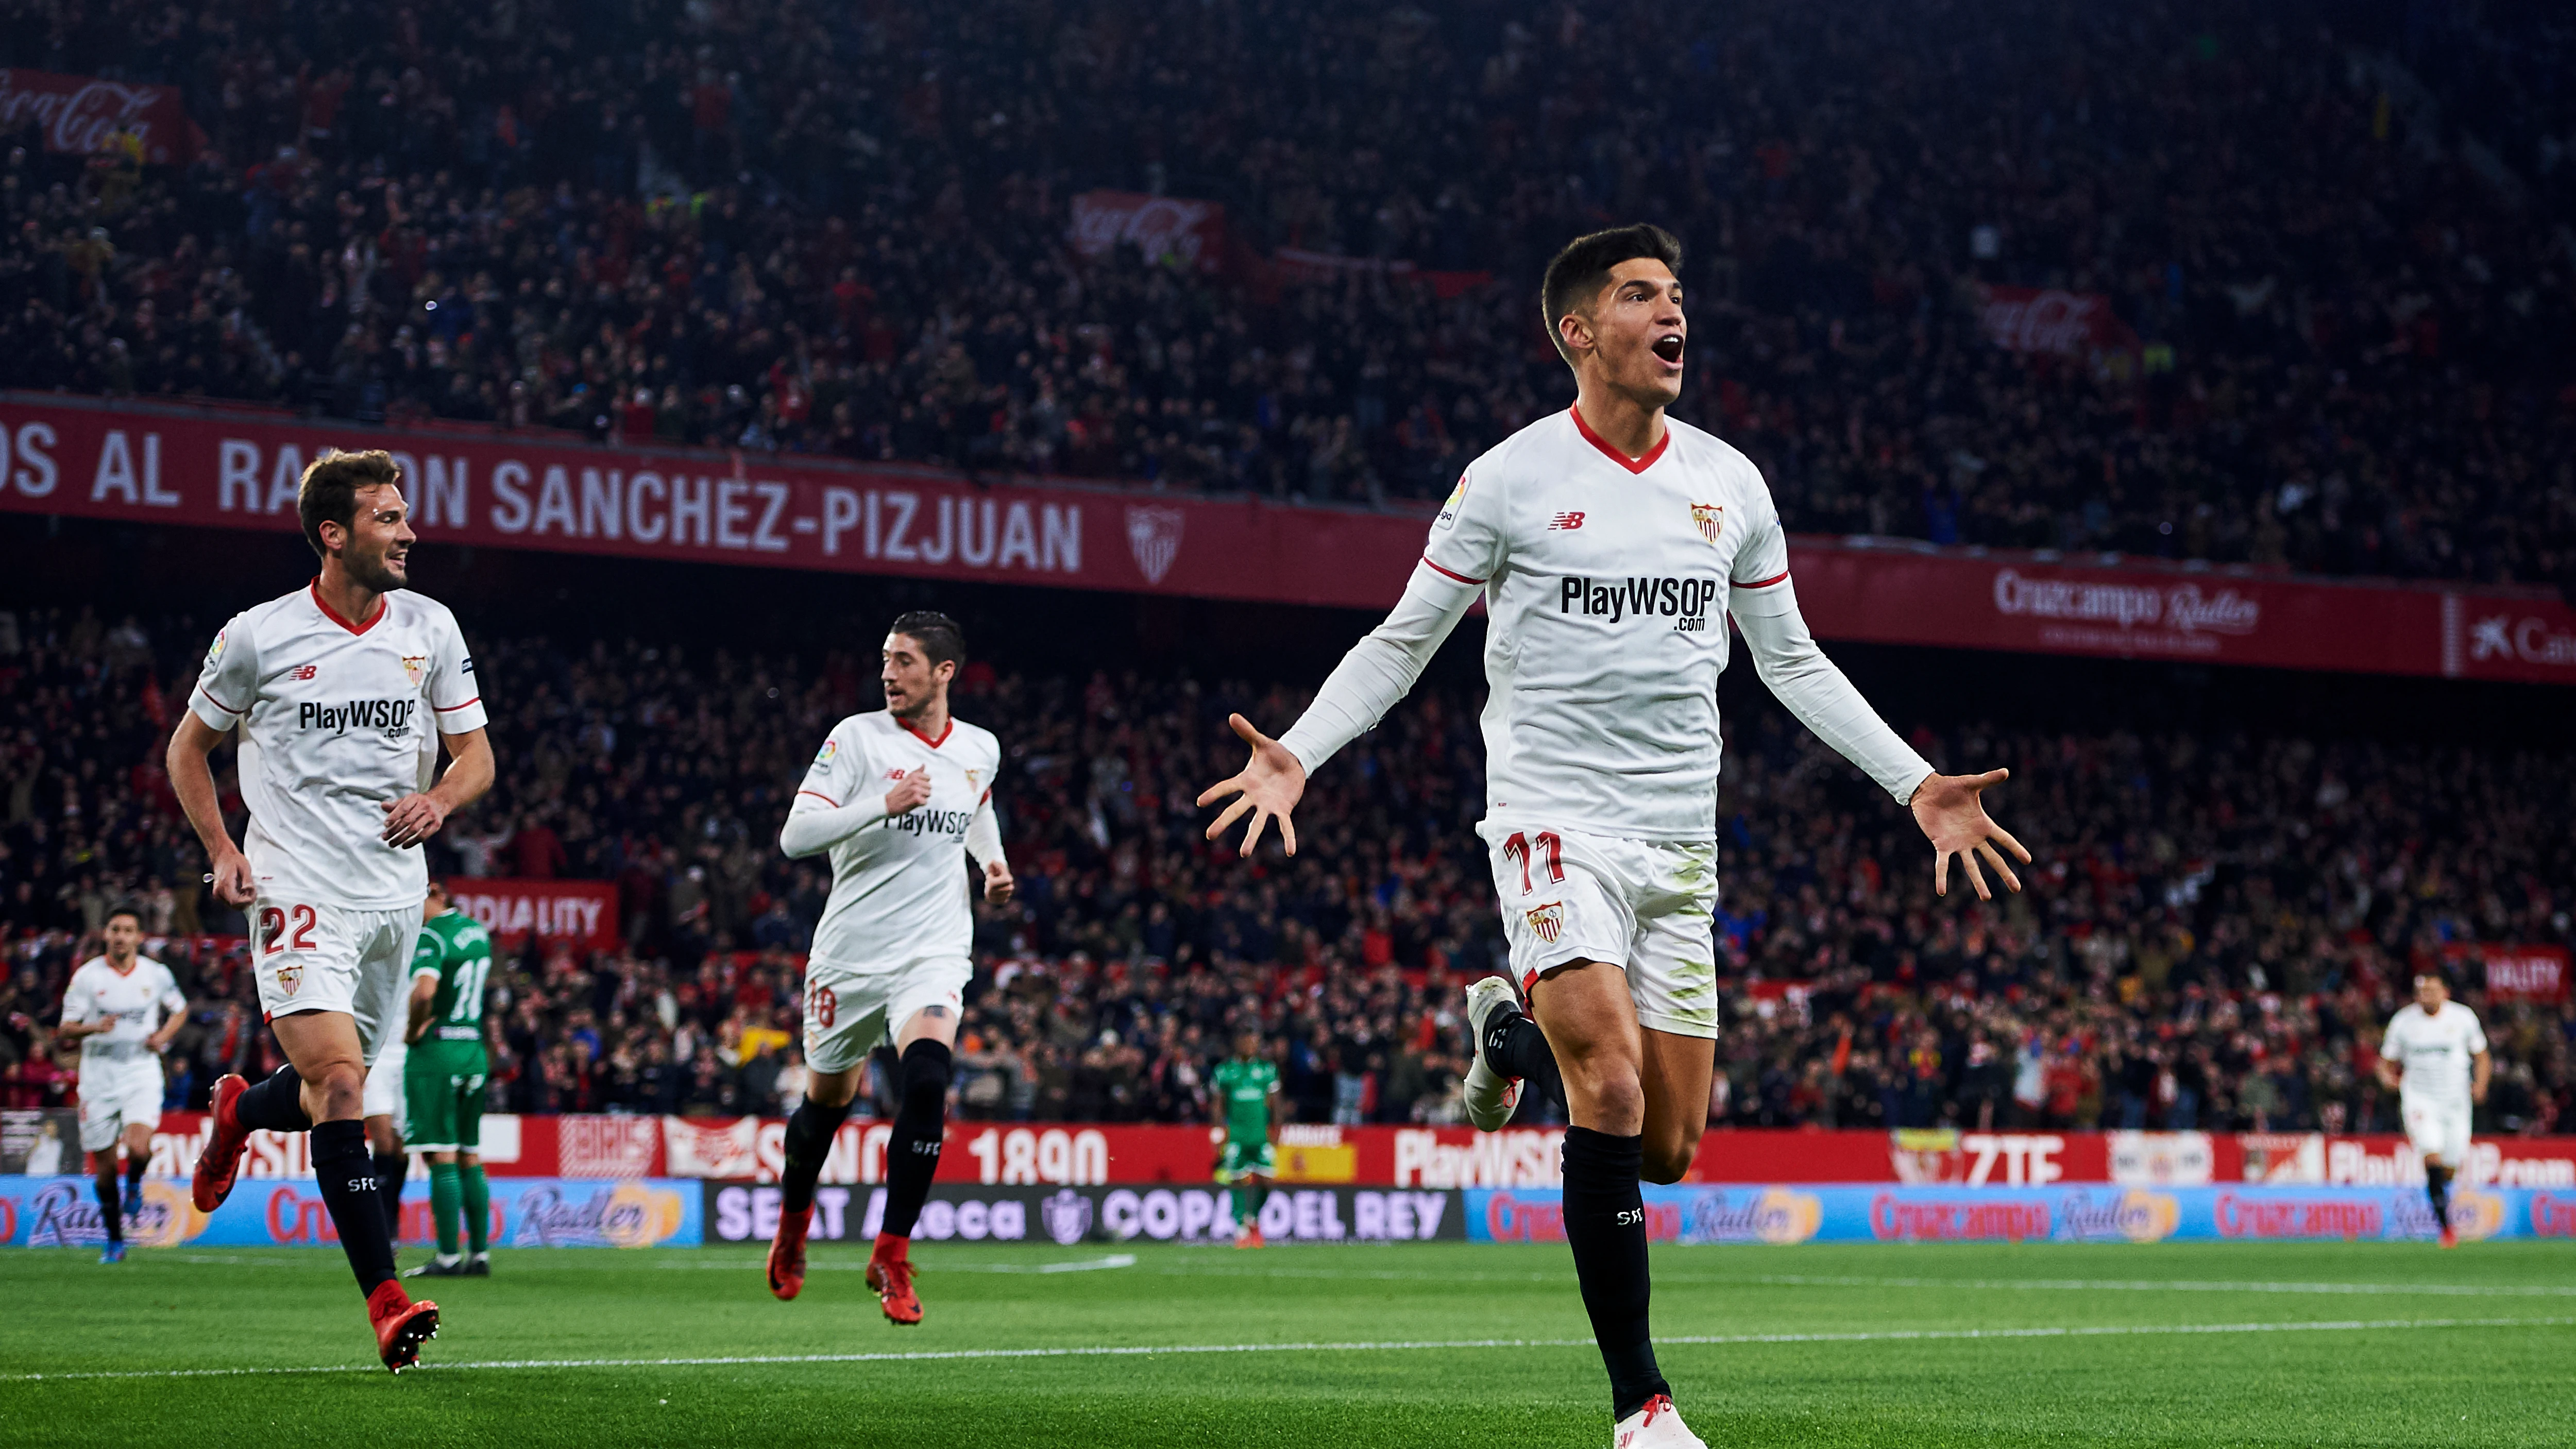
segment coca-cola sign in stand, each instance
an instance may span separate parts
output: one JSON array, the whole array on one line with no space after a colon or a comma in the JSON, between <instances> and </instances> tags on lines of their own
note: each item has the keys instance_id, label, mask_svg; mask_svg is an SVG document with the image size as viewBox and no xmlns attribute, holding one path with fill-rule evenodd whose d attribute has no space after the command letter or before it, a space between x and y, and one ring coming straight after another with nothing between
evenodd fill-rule
<instances>
[{"instance_id":1,"label":"coca-cola sign in stand","mask_svg":"<svg viewBox=\"0 0 2576 1449\"><path fill-rule=\"evenodd\" d=\"M1219 271L1224 259L1224 208L1215 202L1115 191L1091 191L1074 196L1069 239L1075 251L1086 256L1102 256L1121 244L1134 244L1149 264L1170 257L1204 272Z\"/></svg>"},{"instance_id":2,"label":"coca-cola sign in stand","mask_svg":"<svg viewBox=\"0 0 2576 1449\"><path fill-rule=\"evenodd\" d=\"M1995 285L1982 288L1981 326L1991 342L2012 351L2078 357L2094 352L2135 348L2138 339L2114 313L2108 297L2060 290Z\"/></svg>"},{"instance_id":3,"label":"coca-cola sign in stand","mask_svg":"<svg viewBox=\"0 0 2576 1449\"><path fill-rule=\"evenodd\" d=\"M105 148L119 129L133 132L141 142L143 159L154 164L185 164L195 159L206 137L184 112L178 92L172 87L118 82L23 69L0 69L0 129L13 130L32 122L41 126L48 152L89 156Z\"/></svg>"}]
</instances>

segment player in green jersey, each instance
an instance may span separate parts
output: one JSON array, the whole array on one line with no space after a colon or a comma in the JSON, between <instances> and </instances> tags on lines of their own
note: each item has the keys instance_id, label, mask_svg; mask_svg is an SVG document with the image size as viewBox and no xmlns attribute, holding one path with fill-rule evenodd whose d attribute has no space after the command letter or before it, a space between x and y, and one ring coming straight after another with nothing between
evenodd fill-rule
<instances>
[{"instance_id":1,"label":"player in green jersey","mask_svg":"<svg viewBox=\"0 0 2576 1449\"><path fill-rule=\"evenodd\" d=\"M425 923L415 945L406 1039L411 1049L405 1068L405 1090L412 1144L429 1161L438 1255L431 1263L414 1268L407 1276L488 1276L489 1188L479 1156L479 1130L488 1066L484 1037L485 990L491 965L491 941L484 926L454 906L443 883L433 881L424 908ZM459 1252L459 1217L463 1219L468 1252Z\"/></svg>"},{"instance_id":2,"label":"player in green jersey","mask_svg":"<svg viewBox=\"0 0 2576 1449\"><path fill-rule=\"evenodd\" d=\"M1261 1039L1257 1032L1247 1031L1237 1036L1235 1056L1220 1064L1212 1075L1214 1123L1226 1131L1226 1141L1215 1179L1229 1187L1229 1213L1237 1223L1236 1247L1257 1248L1264 1245L1259 1227L1259 1207L1267 1201L1275 1166L1279 1113L1273 1110L1280 1088L1276 1066L1260 1054Z\"/></svg>"}]
</instances>

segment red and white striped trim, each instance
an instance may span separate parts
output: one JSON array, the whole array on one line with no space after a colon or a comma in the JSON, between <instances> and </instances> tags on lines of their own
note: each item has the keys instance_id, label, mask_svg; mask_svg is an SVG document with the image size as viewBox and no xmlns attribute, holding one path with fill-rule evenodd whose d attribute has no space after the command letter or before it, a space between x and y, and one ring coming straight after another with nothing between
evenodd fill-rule
<instances>
[{"instance_id":1,"label":"red and white striped trim","mask_svg":"<svg viewBox=\"0 0 2576 1449\"><path fill-rule=\"evenodd\" d=\"M1487 580L1472 578L1449 569L1432 560L1426 555L1421 562L1444 576L1461 583L1477 586L1482 586Z\"/></svg>"},{"instance_id":2,"label":"red and white striped trim","mask_svg":"<svg viewBox=\"0 0 2576 1449\"><path fill-rule=\"evenodd\" d=\"M1781 583L1790 577L1789 571L1785 569L1779 573L1763 580L1746 582L1736 582L1733 586L1739 589L1757 589L1769 587Z\"/></svg>"}]
</instances>

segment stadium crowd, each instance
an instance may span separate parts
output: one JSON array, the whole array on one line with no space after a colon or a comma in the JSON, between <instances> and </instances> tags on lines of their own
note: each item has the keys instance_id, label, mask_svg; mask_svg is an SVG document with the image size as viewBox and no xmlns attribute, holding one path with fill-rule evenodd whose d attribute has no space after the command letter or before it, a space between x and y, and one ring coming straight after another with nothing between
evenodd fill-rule
<instances>
[{"instance_id":1,"label":"stadium crowd","mask_svg":"<svg viewBox=\"0 0 2576 1449\"><path fill-rule=\"evenodd\" d=\"M1766 468L1793 529L2256 562L2322 572L2576 583L2576 238L2566 206L2565 101L2544 66L2482 91L2469 43L2419 46L2433 89L2385 53L2300 15L2145 6L1751 4L1690 22L1637 3L1526 8L1462 0L1390 8L1342 0L913 7L770 0L506 1L390 8L321 0L195 13L152 0L6 1L0 63L174 85L210 144L187 166L50 154L25 130L0 171L0 384L255 401L356 419L575 429L595 436L1116 477L1151 485L1365 502L1439 496L1469 458L1568 393L1530 305L1546 252L1577 232L1642 216L1684 236L1699 345L1681 412L1739 443ZM1197 269L1128 250L1086 258L1067 239L1073 196L1103 187L1219 202L1226 232ZM2102 297L2119 320L2070 357L2020 355L1989 341L1980 289L1992 283Z\"/></svg>"},{"instance_id":2,"label":"stadium crowd","mask_svg":"<svg viewBox=\"0 0 2576 1449\"><path fill-rule=\"evenodd\" d=\"M1934 899L1912 823L1755 689L1731 705L1721 808L1726 891L1715 935L1729 1007L1712 1119L1741 1125L2394 1128L2371 1068L2381 1027L2420 966L2472 941L2569 944L2576 901L2576 757L2259 736L1916 730L1936 764L2014 766L1995 809L2039 857L2023 896ZM1467 1045L1457 986L1505 963L1480 847L1481 749L1472 690L1433 682L1318 777L1300 813L1302 854L1241 863L1205 842L1195 792L1240 763L1226 712L1284 727L1303 702L1285 686L1196 679L1024 674L969 664L958 712L997 731L1009 758L997 795L1022 891L1011 909L979 916L979 973L959 1051L958 1109L967 1116L1112 1121L1205 1121L1209 1069L1248 1028L1278 1057L1295 1121L1453 1121ZM492 682L500 785L432 844L441 873L615 881L625 947L593 954L532 940L495 963L492 1105L522 1112L777 1112L798 1097L798 959L828 882L776 850L776 831L815 743L843 713L874 706L873 672L847 653L807 658L531 635L477 641L480 676ZM122 619L75 607L0 615L0 1106L60 1103L69 1084L52 1033L63 983L115 902L136 901L193 1003L171 1056L171 1100L201 1103L214 1074L272 1065L247 970L215 940L242 928L198 893L199 856L159 770L159 746L213 621ZM2485 1018L2499 1064L2482 1131L2546 1130L2576 1120L2576 1007L2486 1003L2474 965L2454 976Z\"/></svg>"}]
</instances>

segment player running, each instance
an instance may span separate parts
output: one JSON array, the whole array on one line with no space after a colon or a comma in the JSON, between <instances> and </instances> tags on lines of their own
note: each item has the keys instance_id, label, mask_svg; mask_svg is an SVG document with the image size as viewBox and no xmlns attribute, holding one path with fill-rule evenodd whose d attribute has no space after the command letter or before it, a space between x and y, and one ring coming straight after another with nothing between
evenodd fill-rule
<instances>
[{"instance_id":1,"label":"player running","mask_svg":"<svg viewBox=\"0 0 2576 1449\"><path fill-rule=\"evenodd\" d=\"M2404 1132L2424 1163L2428 1196L2439 1230L2439 1246L2456 1248L2458 1238L2448 1216L2449 1184L2465 1161L2471 1144L2472 1107L2486 1100L2492 1069L2489 1045L2474 1011L2450 999L2446 980L2430 969L2414 977L2415 1001L2394 1014L2384 1036L2377 1073L2384 1086L2399 1092Z\"/></svg>"},{"instance_id":2,"label":"player running","mask_svg":"<svg viewBox=\"0 0 2576 1449\"><path fill-rule=\"evenodd\" d=\"M165 1083L161 1055L186 1019L186 1001L164 964L138 954L144 936L140 914L131 906L112 908L104 924L104 954L90 959L73 973L66 988L58 1041L82 1043L78 1078L80 1143L89 1158L107 1239L100 1261L109 1265L123 1261L125 1220L142 1212L141 1183L150 1159L152 1133L159 1123ZM116 1156L120 1143L126 1155L121 1193Z\"/></svg>"},{"instance_id":3,"label":"player running","mask_svg":"<svg viewBox=\"0 0 2576 1449\"><path fill-rule=\"evenodd\" d=\"M1238 715L1231 723L1253 752L1245 770L1202 794L1200 804L1235 797L1207 831L1211 839L1248 815L1241 851L1248 857L1273 818L1293 853L1292 814L1311 772L1393 706L1474 601L1486 601L1488 811L1482 823L1516 975L1539 1025L1534 1029L1506 989L1475 994L1480 1125L1509 1116L1508 1082L1560 1067L1571 1121L1563 1146L1564 1228L1612 1389L1615 1442L1624 1449L1701 1445L1676 1413L1650 1343L1648 1249L1639 1179L1676 1182L1688 1168L1704 1124L1719 1025L1711 914L1716 895L1717 678L1727 660L1730 612L1766 685L1810 728L1910 808L1934 845L1936 890L1956 855L1984 898L1980 855L2016 890L2020 884L1990 841L2029 858L1983 811L1978 793L2006 775L1942 777L1887 727L1813 641L1796 607L1782 527L1761 474L1726 442L1665 415L1680 392L1686 336L1676 240L1656 227L1635 225L1579 238L1552 260L1542 286L1543 318L1578 384L1575 406L1524 428L1470 465L1431 528L1428 549L1388 620L1349 653L1287 736L1274 741Z\"/></svg>"},{"instance_id":4,"label":"player running","mask_svg":"<svg viewBox=\"0 0 2576 1449\"><path fill-rule=\"evenodd\" d=\"M887 709L846 718L834 728L809 769L780 835L781 849L793 859L828 851L835 876L807 963L805 993L806 1096L786 1126L782 1174L782 1210L768 1258L768 1286L783 1301L801 1290L815 1181L859 1087L870 1051L890 1038L899 1056L900 1102L887 1146L885 1206L865 1278L891 1322L916 1325L922 1317L907 1246L937 1165L963 988L971 977L972 908L959 876L966 856L980 866L985 900L999 906L1014 890L990 796L1001 753L993 734L951 716L947 691L965 655L957 623L933 611L898 616L883 645L881 677Z\"/></svg>"},{"instance_id":5,"label":"player running","mask_svg":"<svg viewBox=\"0 0 2576 1449\"><path fill-rule=\"evenodd\" d=\"M1220 1064L1212 1074L1214 1121L1227 1132L1215 1180L1228 1187L1228 1215L1236 1224L1235 1247L1260 1249L1264 1244L1259 1225L1260 1210L1268 1201L1275 1171L1279 1114L1274 1109L1281 1088L1276 1066L1260 1054L1260 1034L1247 1030L1237 1035L1235 1056Z\"/></svg>"},{"instance_id":6,"label":"player running","mask_svg":"<svg viewBox=\"0 0 2576 1449\"><path fill-rule=\"evenodd\" d=\"M444 882L432 881L423 910L426 919L414 951L406 1039L411 1045L404 1077L405 1098L416 1146L429 1163L437 1248L435 1258L404 1276L488 1276L489 1186L479 1155L479 1129L489 1068L484 1025L485 991L491 966L491 941L485 926L454 906ZM459 1217L464 1227L465 1253L459 1251Z\"/></svg>"},{"instance_id":7,"label":"player running","mask_svg":"<svg viewBox=\"0 0 2576 1449\"><path fill-rule=\"evenodd\" d=\"M437 1305L411 1302L396 1279L392 1239L361 1119L366 1069L402 1029L405 974L421 924L427 870L418 846L493 782L494 766L472 664L451 611L407 589L408 552L414 540L393 457L381 452L325 453L304 471L298 500L303 530L322 567L309 586L236 615L217 636L167 752L170 780L210 859L215 897L249 912L258 997L289 1064L256 1086L228 1074L215 1083L208 1143L195 1169L194 1202L211 1213L232 1190L249 1131L308 1132L317 1185L365 1299L383 1363L398 1374L438 1330ZM207 756L234 729L242 732L238 770L250 817L244 843L237 848L222 817ZM453 759L434 785L421 733L435 726Z\"/></svg>"}]
</instances>

